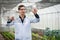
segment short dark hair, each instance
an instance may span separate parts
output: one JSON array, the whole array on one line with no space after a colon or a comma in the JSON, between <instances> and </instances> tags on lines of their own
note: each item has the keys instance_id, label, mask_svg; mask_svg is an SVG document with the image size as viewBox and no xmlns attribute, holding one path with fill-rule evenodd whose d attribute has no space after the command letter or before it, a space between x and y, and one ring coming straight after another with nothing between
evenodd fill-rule
<instances>
[{"instance_id":1,"label":"short dark hair","mask_svg":"<svg viewBox=\"0 0 60 40\"><path fill-rule=\"evenodd\" d=\"M19 11L21 7L26 7L23 5L19 5L18 8Z\"/></svg>"}]
</instances>

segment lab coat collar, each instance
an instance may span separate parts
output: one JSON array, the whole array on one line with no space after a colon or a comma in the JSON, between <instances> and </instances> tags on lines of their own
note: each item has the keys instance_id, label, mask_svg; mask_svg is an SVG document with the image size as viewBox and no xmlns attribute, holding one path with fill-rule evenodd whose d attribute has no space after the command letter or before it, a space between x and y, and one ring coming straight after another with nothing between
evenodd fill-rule
<instances>
[{"instance_id":1,"label":"lab coat collar","mask_svg":"<svg viewBox=\"0 0 60 40\"><path fill-rule=\"evenodd\" d=\"M22 19L20 15L19 18L21 18ZM26 17L25 15L24 18Z\"/></svg>"},{"instance_id":2,"label":"lab coat collar","mask_svg":"<svg viewBox=\"0 0 60 40\"><path fill-rule=\"evenodd\" d=\"M25 15L23 20L20 15L19 18L20 18L22 23L23 23L25 18L27 17Z\"/></svg>"}]
</instances>

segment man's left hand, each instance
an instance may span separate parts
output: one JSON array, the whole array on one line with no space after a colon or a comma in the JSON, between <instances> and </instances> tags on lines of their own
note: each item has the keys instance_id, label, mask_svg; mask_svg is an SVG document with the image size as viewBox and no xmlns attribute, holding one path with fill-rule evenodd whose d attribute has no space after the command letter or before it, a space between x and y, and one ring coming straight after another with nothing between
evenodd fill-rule
<instances>
[{"instance_id":1,"label":"man's left hand","mask_svg":"<svg viewBox=\"0 0 60 40\"><path fill-rule=\"evenodd\" d=\"M37 14L37 10L38 12L37 8L33 8L32 11L33 14Z\"/></svg>"}]
</instances>

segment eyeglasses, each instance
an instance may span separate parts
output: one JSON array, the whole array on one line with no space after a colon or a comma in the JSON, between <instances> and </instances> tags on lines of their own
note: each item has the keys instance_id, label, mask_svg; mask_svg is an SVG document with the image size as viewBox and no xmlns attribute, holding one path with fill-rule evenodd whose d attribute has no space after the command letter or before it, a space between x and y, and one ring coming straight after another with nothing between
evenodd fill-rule
<instances>
[{"instance_id":1,"label":"eyeglasses","mask_svg":"<svg viewBox=\"0 0 60 40\"><path fill-rule=\"evenodd\" d=\"M19 9L22 10L27 10L25 9Z\"/></svg>"}]
</instances>

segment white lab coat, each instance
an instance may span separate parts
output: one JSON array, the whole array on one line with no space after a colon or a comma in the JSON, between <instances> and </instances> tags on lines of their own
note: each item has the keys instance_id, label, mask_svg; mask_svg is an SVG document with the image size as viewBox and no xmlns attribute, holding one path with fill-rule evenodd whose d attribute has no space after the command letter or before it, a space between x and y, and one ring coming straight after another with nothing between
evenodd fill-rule
<instances>
[{"instance_id":1,"label":"white lab coat","mask_svg":"<svg viewBox=\"0 0 60 40\"><path fill-rule=\"evenodd\" d=\"M31 23L35 23L39 22L39 19L37 18L29 18L25 17L24 22L22 23L20 18L15 19L15 20L10 23L7 24L8 26L13 25L15 25L15 39L26 40L32 40L31 28L30 24L31 26Z\"/></svg>"}]
</instances>

